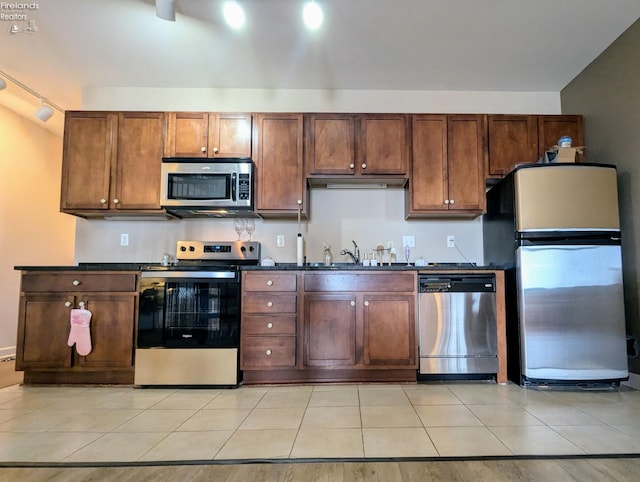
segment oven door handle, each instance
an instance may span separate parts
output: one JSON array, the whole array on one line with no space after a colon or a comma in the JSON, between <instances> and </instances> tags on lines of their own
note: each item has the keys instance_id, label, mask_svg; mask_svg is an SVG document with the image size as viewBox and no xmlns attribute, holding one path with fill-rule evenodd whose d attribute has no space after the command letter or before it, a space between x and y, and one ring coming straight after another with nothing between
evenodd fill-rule
<instances>
[{"instance_id":1,"label":"oven door handle","mask_svg":"<svg viewBox=\"0 0 640 482\"><path fill-rule=\"evenodd\" d=\"M168 278L195 279L237 279L237 272L233 271L141 271L141 278L159 278L163 279Z\"/></svg>"}]
</instances>

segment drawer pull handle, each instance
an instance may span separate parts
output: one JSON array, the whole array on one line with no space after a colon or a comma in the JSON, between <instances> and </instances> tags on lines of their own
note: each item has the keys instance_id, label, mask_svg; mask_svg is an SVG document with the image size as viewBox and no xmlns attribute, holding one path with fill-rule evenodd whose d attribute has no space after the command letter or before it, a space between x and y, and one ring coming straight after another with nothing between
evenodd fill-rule
<instances>
[{"instance_id":1,"label":"drawer pull handle","mask_svg":"<svg viewBox=\"0 0 640 482\"><path fill-rule=\"evenodd\" d=\"M272 329L273 327L273 323L269 322L267 325L268 330L269 329Z\"/></svg>"},{"instance_id":2,"label":"drawer pull handle","mask_svg":"<svg viewBox=\"0 0 640 482\"><path fill-rule=\"evenodd\" d=\"M80 285L80 281L79 280L75 280L72 282L73 286L77 286Z\"/></svg>"},{"instance_id":3,"label":"drawer pull handle","mask_svg":"<svg viewBox=\"0 0 640 482\"><path fill-rule=\"evenodd\" d=\"M268 279L266 283L267 285L268 286L272 286L273 284L273 282L270 278L269 281Z\"/></svg>"},{"instance_id":4,"label":"drawer pull handle","mask_svg":"<svg viewBox=\"0 0 640 482\"><path fill-rule=\"evenodd\" d=\"M355 301L351 301L350 304L351 306L355 306L356 302L355 304Z\"/></svg>"},{"instance_id":5,"label":"drawer pull handle","mask_svg":"<svg viewBox=\"0 0 640 482\"><path fill-rule=\"evenodd\" d=\"M272 350L271 349L267 349L265 353L266 353L267 356L270 356L272 354Z\"/></svg>"},{"instance_id":6,"label":"drawer pull handle","mask_svg":"<svg viewBox=\"0 0 640 482\"><path fill-rule=\"evenodd\" d=\"M272 301L268 301L267 304L268 307L272 307L273 306L273 302Z\"/></svg>"},{"instance_id":7,"label":"drawer pull handle","mask_svg":"<svg viewBox=\"0 0 640 482\"><path fill-rule=\"evenodd\" d=\"M65 307L69 307L73 304L69 301L68 301L64 303Z\"/></svg>"}]
</instances>

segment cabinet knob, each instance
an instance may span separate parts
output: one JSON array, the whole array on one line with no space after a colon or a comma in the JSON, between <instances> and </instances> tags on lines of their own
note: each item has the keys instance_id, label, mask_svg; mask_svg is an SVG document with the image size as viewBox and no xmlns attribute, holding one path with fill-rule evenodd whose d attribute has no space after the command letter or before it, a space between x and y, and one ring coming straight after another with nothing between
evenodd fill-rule
<instances>
[{"instance_id":1,"label":"cabinet knob","mask_svg":"<svg viewBox=\"0 0 640 482\"><path fill-rule=\"evenodd\" d=\"M450 204L454 204L455 200L451 199L450 202Z\"/></svg>"},{"instance_id":2,"label":"cabinet knob","mask_svg":"<svg viewBox=\"0 0 640 482\"><path fill-rule=\"evenodd\" d=\"M119 199L118 198L114 198L114 201L113 199L114 204L118 204L119 203Z\"/></svg>"},{"instance_id":3,"label":"cabinet knob","mask_svg":"<svg viewBox=\"0 0 640 482\"><path fill-rule=\"evenodd\" d=\"M272 350L271 349L267 349L265 352L267 356L270 356L272 354Z\"/></svg>"},{"instance_id":4,"label":"cabinet knob","mask_svg":"<svg viewBox=\"0 0 640 482\"><path fill-rule=\"evenodd\" d=\"M369 301L364 301L364 306L368 307L369 305Z\"/></svg>"},{"instance_id":5,"label":"cabinet knob","mask_svg":"<svg viewBox=\"0 0 640 482\"><path fill-rule=\"evenodd\" d=\"M213 148L213 153L216 154L220 153L219 152L219 149L216 147Z\"/></svg>"},{"instance_id":6,"label":"cabinet knob","mask_svg":"<svg viewBox=\"0 0 640 482\"><path fill-rule=\"evenodd\" d=\"M299 200L298 198L297 203L300 207L301 206L303 202L300 198Z\"/></svg>"},{"instance_id":7,"label":"cabinet knob","mask_svg":"<svg viewBox=\"0 0 640 482\"><path fill-rule=\"evenodd\" d=\"M206 149L207 151L206 147L202 146L204 147L201 147L201 151L202 153L206 153Z\"/></svg>"},{"instance_id":8,"label":"cabinet knob","mask_svg":"<svg viewBox=\"0 0 640 482\"><path fill-rule=\"evenodd\" d=\"M268 324L267 322L267 327L268 329L272 329L273 327L273 323L269 322Z\"/></svg>"},{"instance_id":9,"label":"cabinet knob","mask_svg":"<svg viewBox=\"0 0 640 482\"><path fill-rule=\"evenodd\" d=\"M444 204L449 204L450 201L447 199L445 199L444 202Z\"/></svg>"},{"instance_id":10,"label":"cabinet knob","mask_svg":"<svg viewBox=\"0 0 640 482\"><path fill-rule=\"evenodd\" d=\"M105 204L107 202L105 198L101 198L100 202L103 204Z\"/></svg>"},{"instance_id":11,"label":"cabinet knob","mask_svg":"<svg viewBox=\"0 0 640 482\"><path fill-rule=\"evenodd\" d=\"M350 304L351 306L355 306L356 302L355 304L355 301L351 301Z\"/></svg>"},{"instance_id":12,"label":"cabinet knob","mask_svg":"<svg viewBox=\"0 0 640 482\"><path fill-rule=\"evenodd\" d=\"M69 307L73 304L69 301L67 301L64 303L65 307Z\"/></svg>"},{"instance_id":13,"label":"cabinet knob","mask_svg":"<svg viewBox=\"0 0 640 482\"><path fill-rule=\"evenodd\" d=\"M272 301L268 301L267 304L268 307L272 307L273 306L273 302Z\"/></svg>"},{"instance_id":14,"label":"cabinet knob","mask_svg":"<svg viewBox=\"0 0 640 482\"><path fill-rule=\"evenodd\" d=\"M350 163L349 166L350 169L354 169L355 167L354 163Z\"/></svg>"},{"instance_id":15,"label":"cabinet knob","mask_svg":"<svg viewBox=\"0 0 640 482\"><path fill-rule=\"evenodd\" d=\"M77 286L80 285L80 281L79 280L75 280L72 282L73 286Z\"/></svg>"},{"instance_id":16,"label":"cabinet knob","mask_svg":"<svg viewBox=\"0 0 640 482\"><path fill-rule=\"evenodd\" d=\"M363 168L361 169L366 169L367 166L366 163L362 163L361 167Z\"/></svg>"},{"instance_id":17,"label":"cabinet knob","mask_svg":"<svg viewBox=\"0 0 640 482\"><path fill-rule=\"evenodd\" d=\"M268 286L272 286L273 284L273 282L270 278L269 281L268 279L266 283L267 285Z\"/></svg>"}]
</instances>

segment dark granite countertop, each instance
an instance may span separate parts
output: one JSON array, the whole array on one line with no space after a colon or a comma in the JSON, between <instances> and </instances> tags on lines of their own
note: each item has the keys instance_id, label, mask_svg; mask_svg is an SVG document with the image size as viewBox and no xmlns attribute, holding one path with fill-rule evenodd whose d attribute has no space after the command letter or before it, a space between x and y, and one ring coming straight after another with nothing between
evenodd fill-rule
<instances>
[{"instance_id":1,"label":"dark granite countertop","mask_svg":"<svg viewBox=\"0 0 640 482\"><path fill-rule=\"evenodd\" d=\"M276 263L276 266L243 266L241 269L245 271L254 271L258 270L262 271L285 270L318 271L316 270L337 271L415 271L448 271L450 270L461 271L477 270L490 271L502 270L503 268L495 266L463 266L441 265L427 265L423 266L407 265L403 263L395 263L390 266L386 265L370 266L357 265L352 263L336 263L326 268L322 263L310 263L298 267L296 263Z\"/></svg>"},{"instance_id":2,"label":"dark granite countertop","mask_svg":"<svg viewBox=\"0 0 640 482\"><path fill-rule=\"evenodd\" d=\"M159 263L146 263L142 262L132 263L101 263L79 263L78 265L64 266L15 266L14 269L24 271L139 271L144 266L155 265L159 265Z\"/></svg>"},{"instance_id":3,"label":"dark granite countertop","mask_svg":"<svg viewBox=\"0 0 640 482\"><path fill-rule=\"evenodd\" d=\"M329 271L417 271L423 272L436 271L493 271L505 269L498 266L462 266L444 265L408 266L403 263L395 263L390 266L386 265L381 265L370 267L348 263L336 263L329 267L325 267L322 263L309 263L300 267L295 263L276 263L276 266L240 266L242 271L272 271L276 270L293 271L318 271L322 270ZM27 271L138 271L147 266L160 266L160 263L150 263L138 262L136 263L81 263L71 266L15 266L14 270Z\"/></svg>"}]
</instances>

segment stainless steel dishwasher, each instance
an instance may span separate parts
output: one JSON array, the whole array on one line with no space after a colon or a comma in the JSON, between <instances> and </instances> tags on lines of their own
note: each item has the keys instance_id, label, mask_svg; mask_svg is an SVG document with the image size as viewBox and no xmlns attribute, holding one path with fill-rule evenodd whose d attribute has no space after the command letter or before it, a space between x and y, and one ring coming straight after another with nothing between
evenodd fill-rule
<instances>
[{"instance_id":1,"label":"stainless steel dishwasher","mask_svg":"<svg viewBox=\"0 0 640 482\"><path fill-rule=\"evenodd\" d=\"M483 374L493 374L498 372L495 291L495 275L491 274L419 274L419 350L420 356L419 375L429 376Z\"/></svg>"}]
</instances>

